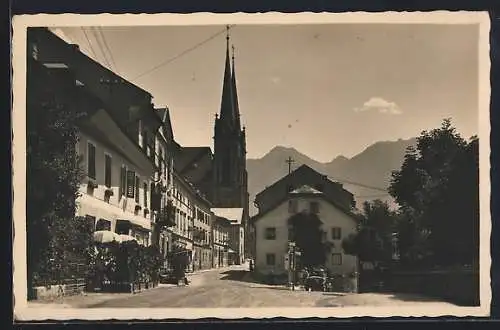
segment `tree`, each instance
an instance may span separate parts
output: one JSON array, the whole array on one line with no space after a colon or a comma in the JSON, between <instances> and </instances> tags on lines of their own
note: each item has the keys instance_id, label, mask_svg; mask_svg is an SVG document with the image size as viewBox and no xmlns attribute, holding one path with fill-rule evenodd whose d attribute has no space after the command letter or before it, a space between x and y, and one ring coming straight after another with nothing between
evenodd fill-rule
<instances>
[{"instance_id":1,"label":"tree","mask_svg":"<svg viewBox=\"0 0 500 330\"><path fill-rule=\"evenodd\" d=\"M376 200L371 202L367 201L363 204L363 213L359 216L358 229L358 233L351 234L342 241L342 247L345 253L358 256L361 261L386 263L390 261L392 256L392 235L394 228L396 217L395 212L391 210L388 204L380 200Z\"/></svg>"},{"instance_id":2,"label":"tree","mask_svg":"<svg viewBox=\"0 0 500 330\"><path fill-rule=\"evenodd\" d=\"M323 232L321 228L322 222L316 214L308 213L301 213L303 212L292 215L288 220L288 224L292 229L292 239L301 252L300 259L303 267L314 267L323 266L325 263L326 257L325 253L328 247L323 241Z\"/></svg>"},{"instance_id":3,"label":"tree","mask_svg":"<svg viewBox=\"0 0 500 330\"><path fill-rule=\"evenodd\" d=\"M399 238L399 244L404 251L404 257L410 259L428 258L427 263L438 265L471 263L477 258L479 213L478 145L478 140L475 136L468 142L459 135L449 119L445 119L440 128L422 132L418 138L416 148L408 148L401 170L393 172L389 191L400 206L401 216Z\"/></svg>"},{"instance_id":4,"label":"tree","mask_svg":"<svg viewBox=\"0 0 500 330\"><path fill-rule=\"evenodd\" d=\"M75 110L67 101L74 97L74 86L58 85L57 75L50 74L40 68L32 59L28 63L27 114L27 233L28 271L28 285L29 290L34 282L43 283L59 282L63 279L74 275L74 263L85 263L88 256L91 237L91 230L84 218L75 218L76 200L79 196L78 189L83 176L79 158L76 151L76 145L78 138L78 123L84 114Z\"/></svg>"}]
</instances>

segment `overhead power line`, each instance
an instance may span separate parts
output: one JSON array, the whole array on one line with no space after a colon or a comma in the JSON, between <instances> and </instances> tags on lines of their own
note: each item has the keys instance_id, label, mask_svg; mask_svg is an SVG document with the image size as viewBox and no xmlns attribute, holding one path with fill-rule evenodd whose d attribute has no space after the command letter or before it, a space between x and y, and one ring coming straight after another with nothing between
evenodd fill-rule
<instances>
[{"instance_id":1,"label":"overhead power line","mask_svg":"<svg viewBox=\"0 0 500 330\"><path fill-rule=\"evenodd\" d=\"M99 33L102 38L105 48L110 57L111 63L116 71L118 71L115 60L114 59L113 54L108 44L103 31L101 27L97 27Z\"/></svg>"},{"instance_id":2,"label":"overhead power line","mask_svg":"<svg viewBox=\"0 0 500 330\"><path fill-rule=\"evenodd\" d=\"M138 75L132 79L131 80L133 81L153 72L161 67L162 67L169 64L179 58L192 51L208 42L212 40L218 36L226 32L228 28L224 28L224 29L220 31L206 39L187 49L175 56L165 61ZM231 28L235 25L228 27Z\"/></svg>"},{"instance_id":3,"label":"overhead power line","mask_svg":"<svg viewBox=\"0 0 500 330\"><path fill-rule=\"evenodd\" d=\"M362 187L373 190L384 192L385 192L386 194L387 190L386 188L377 187L364 184L357 182L350 181L336 178L329 176L327 176L328 178L341 183L349 184L357 186Z\"/></svg>"},{"instance_id":4,"label":"overhead power line","mask_svg":"<svg viewBox=\"0 0 500 330\"><path fill-rule=\"evenodd\" d=\"M91 41L90 43L90 38L89 38L87 33L83 27L80 27L82 31L89 46L90 51L92 55L96 60L97 58L96 53L93 47Z\"/></svg>"},{"instance_id":5,"label":"overhead power line","mask_svg":"<svg viewBox=\"0 0 500 330\"><path fill-rule=\"evenodd\" d=\"M98 48L103 56L104 61L108 68L112 69L112 67L109 60L108 59L104 50L103 44L101 42L99 36L97 31L96 33L96 29L91 27L91 30L97 43Z\"/></svg>"}]
</instances>

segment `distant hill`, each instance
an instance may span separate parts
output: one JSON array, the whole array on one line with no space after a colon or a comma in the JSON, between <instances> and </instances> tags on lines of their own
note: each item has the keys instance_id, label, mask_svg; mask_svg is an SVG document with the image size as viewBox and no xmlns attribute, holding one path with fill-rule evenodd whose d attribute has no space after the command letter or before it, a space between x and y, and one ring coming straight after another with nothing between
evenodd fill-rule
<instances>
[{"instance_id":1,"label":"distant hill","mask_svg":"<svg viewBox=\"0 0 500 330\"><path fill-rule=\"evenodd\" d=\"M338 181L344 184L344 188L354 194L359 207L363 201L378 198L393 203L392 198L381 190L371 189L377 187L385 190L389 184L392 171L400 168L407 147L416 143L416 138L407 140L387 141L374 143L356 156L349 158L342 156L338 156L328 163L322 163L314 160L294 149L280 146L275 147L260 159L247 159L248 183L250 198L250 210L251 216L258 211L253 204L255 195L284 176L288 173L288 166L284 161L291 156L295 161L292 165L292 169L305 164L318 171L329 176L334 181ZM348 182L364 185L368 187L350 184Z\"/></svg>"}]
</instances>

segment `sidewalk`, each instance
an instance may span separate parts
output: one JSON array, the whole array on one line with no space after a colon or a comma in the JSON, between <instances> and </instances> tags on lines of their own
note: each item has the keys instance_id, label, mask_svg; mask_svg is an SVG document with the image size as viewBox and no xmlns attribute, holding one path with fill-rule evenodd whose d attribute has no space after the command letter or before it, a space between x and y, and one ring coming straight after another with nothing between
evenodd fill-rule
<instances>
[{"instance_id":1,"label":"sidewalk","mask_svg":"<svg viewBox=\"0 0 500 330\"><path fill-rule=\"evenodd\" d=\"M120 298L129 297L139 294L149 292L161 288L174 288L178 286L175 284L158 284L158 286L135 294L129 293L111 293L89 292L79 295L61 297L49 300L37 300L28 302L28 306L31 308L54 308L58 309L63 308L80 308L85 306L98 304L103 302ZM215 268L200 270L186 274L190 282L190 287L202 285L204 281L197 276L211 272L219 272L221 273L236 268L244 267L244 265L233 265L227 267Z\"/></svg>"}]
</instances>

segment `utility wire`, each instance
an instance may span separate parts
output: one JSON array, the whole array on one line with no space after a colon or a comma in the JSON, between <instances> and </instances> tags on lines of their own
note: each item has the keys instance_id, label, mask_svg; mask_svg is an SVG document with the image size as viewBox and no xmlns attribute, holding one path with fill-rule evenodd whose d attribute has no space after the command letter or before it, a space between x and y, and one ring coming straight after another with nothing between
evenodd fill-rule
<instances>
[{"instance_id":1,"label":"utility wire","mask_svg":"<svg viewBox=\"0 0 500 330\"><path fill-rule=\"evenodd\" d=\"M94 58L97 59L96 52L95 52L91 42L90 43L90 38L89 38L87 33L83 27L80 27L86 39L89 46L89 48Z\"/></svg>"},{"instance_id":2,"label":"utility wire","mask_svg":"<svg viewBox=\"0 0 500 330\"><path fill-rule=\"evenodd\" d=\"M169 64L175 60L181 57L199 47L212 40L218 36L226 32L228 28L224 28L224 29L220 31L199 43L187 49L175 56L163 62L144 72L131 79L133 81L153 72L161 67ZM229 26L230 29L233 26Z\"/></svg>"},{"instance_id":3,"label":"utility wire","mask_svg":"<svg viewBox=\"0 0 500 330\"><path fill-rule=\"evenodd\" d=\"M98 31L102 38L102 40L107 51L110 57L111 63L116 71L118 71L112 52L108 44L103 31L101 27L97 27Z\"/></svg>"},{"instance_id":4,"label":"utility wire","mask_svg":"<svg viewBox=\"0 0 500 330\"><path fill-rule=\"evenodd\" d=\"M329 176L327 176L328 178L336 181L342 183L349 184L357 186L379 191L383 192L387 192L387 189L386 189L379 187L372 186L356 182L345 180L340 179Z\"/></svg>"},{"instance_id":5,"label":"utility wire","mask_svg":"<svg viewBox=\"0 0 500 330\"><path fill-rule=\"evenodd\" d=\"M98 47L100 51L103 56L104 61L108 68L112 69L112 67L109 61L103 48L103 46L99 38L99 36L95 29L96 28L91 28L91 30L97 42Z\"/></svg>"}]
</instances>

